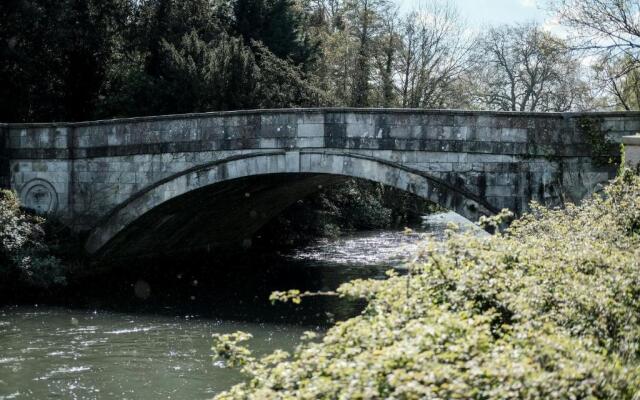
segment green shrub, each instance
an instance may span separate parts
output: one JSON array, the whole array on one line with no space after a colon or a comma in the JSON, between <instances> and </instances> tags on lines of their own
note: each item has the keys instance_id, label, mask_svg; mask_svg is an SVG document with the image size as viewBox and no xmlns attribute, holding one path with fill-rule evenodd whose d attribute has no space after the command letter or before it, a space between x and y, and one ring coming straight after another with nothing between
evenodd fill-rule
<instances>
[{"instance_id":1,"label":"green shrub","mask_svg":"<svg viewBox=\"0 0 640 400\"><path fill-rule=\"evenodd\" d=\"M369 398L510 399L556 398L569 399L632 399L640 396L640 177L625 171L598 197L584 201L582 205L550 210L534 204L533 211L513 223L505 232L485 238L449 231L445 243L428 242L423 245L408 275L399 276L391 272L387 281L359 280L342 285L336 293L341 296L368 299L368 306L362 314L333 326L320 341L305 340L291 356L280 351L258 360L240 342L250 337L242 334L215 337L214 351L249 375L249 380L219 395L218 399L361 399ZM292 298L297 301L306 294L291 292L274 294L274 298Z\"/></svg>"},{"instance_id":2,"label":"green shrub","mask_svg":"<svg viewBox=\"0 0 640 400\"><path fill-rule=\"evenodd\" d=\"M63 284L66 280L63 268L58 258L50 254L50 250L45 241L45 232L43 228L44 219L28 214L21 210L19 202L14 192L0 189L0 287L6 287L24 284L41 288L46 288L52 285Z\"/></svg>"}]
</instances>

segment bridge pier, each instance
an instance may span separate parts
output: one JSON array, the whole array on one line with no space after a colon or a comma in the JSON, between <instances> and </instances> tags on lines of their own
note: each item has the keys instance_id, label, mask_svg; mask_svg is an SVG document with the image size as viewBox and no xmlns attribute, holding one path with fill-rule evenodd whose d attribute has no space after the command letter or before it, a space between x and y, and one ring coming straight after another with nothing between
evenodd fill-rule
<instances>
[{"instance_id":1,"label":"bridge pier","mask_svg":"<svg viewBox=\"0 0 640 400\"><path fill-rule=\"evenodd\" d=\"M11 186L10 159L8 137L9 136L8 131L6 124L0 124L0 189L9 189Z\"/></svg>"},{"instance_id":2,"label":"bridge pier","mask_svg":"<svg viewBox=\"0 0 640 400\"><path fill-rule=\"evenodd\" d=\"M636 171L640 170L640 135L636 135L632 136L626 136L621 139L624 145L625 153L625 160L626 166Z\"/></svg>"}]
</instances>

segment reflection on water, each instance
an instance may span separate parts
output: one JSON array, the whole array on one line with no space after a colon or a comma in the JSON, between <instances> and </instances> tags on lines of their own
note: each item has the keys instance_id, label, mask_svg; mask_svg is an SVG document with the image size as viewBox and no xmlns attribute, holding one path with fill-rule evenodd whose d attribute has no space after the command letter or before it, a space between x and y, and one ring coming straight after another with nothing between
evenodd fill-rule
<instances>
[{"instance_id":1,"label":"reflection on water","mask_svg":"<svg viewBox=\"0 0 640 400\"><path fill-rule=\"evenodd\" d=\"M71 289L66 303L61 306L0 307L0 399L43 399L47 398L94 399L206 399L240 381L241 375L211 356L211 334L241 330L253 333L252 348L263 354L277 348L293 350L304 330L322 331L331 322L357 314L363 307L362 303L327 297L305 299L301 304L270 304L268 297L272 290L332 290L342 283L357 278L385 278L384 272L390 267L400 267L410 256L422 234L384 231L357 234L331 241L323 240L289 254L257 256L250 261L217 261L215 253L195 259L166 260L147 266L126 266L107 275L92 278ZM431 239L440 237L447 224L454 216L448 214L429 218L426 222Z\"/></svg>"}]
</instances>

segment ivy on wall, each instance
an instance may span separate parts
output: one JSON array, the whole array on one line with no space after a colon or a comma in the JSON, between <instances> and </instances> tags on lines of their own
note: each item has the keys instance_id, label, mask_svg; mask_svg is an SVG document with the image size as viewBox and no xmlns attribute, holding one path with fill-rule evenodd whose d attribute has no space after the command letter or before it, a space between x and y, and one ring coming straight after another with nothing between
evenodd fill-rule
<instances>
[{"instance_id":1,"label":"ivy on wall","mask_svg":"<svg viewBox=\"0 0 640 400\"><path fill-rule=\"evenodd\" d=\"M618 165L620 162L620 155L618 146L607 138L607 133L611 130L604 130L602 127L603 118L587 117L582 117L578 119L577 126L578 130L583 136L590 147L594 164L599 166L612 165Z\"/></svg>"}]
</instances>

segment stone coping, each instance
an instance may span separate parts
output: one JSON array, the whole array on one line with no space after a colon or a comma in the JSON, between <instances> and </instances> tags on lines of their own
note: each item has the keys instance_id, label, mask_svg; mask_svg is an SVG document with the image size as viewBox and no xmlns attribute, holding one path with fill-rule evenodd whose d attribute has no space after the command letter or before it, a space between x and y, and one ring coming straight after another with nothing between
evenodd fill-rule
<instances>
[{"instance_id":1,"label":"stone coping","mask_svg":"<svg viewBox=\"0 0 640 400\"><path fill-rule=\"evenodd\" d=\"M625 145L629 145L640 146L640 135L637 135L633 136L623 136L622 139L622 143Z\"/></svg>"},{"instance_id":2,"label":"stone coping","mask_svg":"<svg viewBox=\"0 0 640 400\"><path fill-rule=\"evenodd\" d=\"M334 113L350 113L379 114L392 113L399 114L432 115L489 116L545 118L568 118L585 116L600 117L640 117L640 111L606 111L584 112L530 112L508 111L497 111L446 109L419 109L397 108L300 108L242 110L163 115L122 118L103 120L72 122L13 123L0 123L0 128L35 128L58 127L79 127L95 125L103 125L154 121L176 119L191 119L211 117L225 117L249 115L306 113L311 114Z\"/></svg>"}]
</instances>

